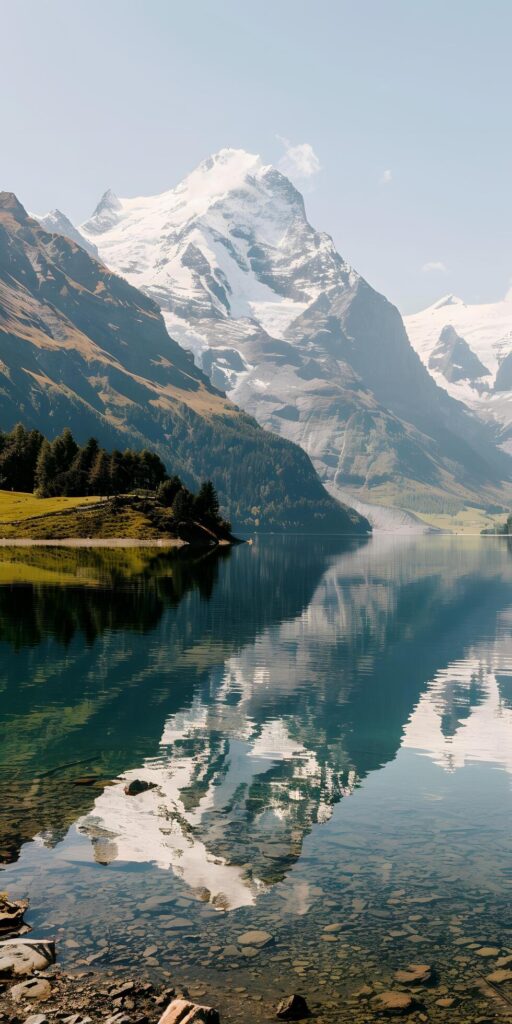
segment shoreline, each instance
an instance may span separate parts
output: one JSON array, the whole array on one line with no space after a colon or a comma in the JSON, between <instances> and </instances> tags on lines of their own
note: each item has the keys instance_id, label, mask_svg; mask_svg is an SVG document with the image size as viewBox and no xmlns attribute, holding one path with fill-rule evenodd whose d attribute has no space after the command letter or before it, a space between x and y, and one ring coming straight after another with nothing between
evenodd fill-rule
<instances>
[{"instance_id":1,"label":"shoreline","mask_svg":"<svg viewBox=\"0 0 512 1024\"><path fill-rule=\"evenodd\" d=\"M86 548L99 547L108 548L159 547L174 548L178 549L183 547L190 546L189 542L176 538L158 538L148 539L126 538L71 538L55 538L51 539L33 538L0 538L0 547L63 547ZM228 543L220 540L219 544Z\"/></svg>"}]
</instances>

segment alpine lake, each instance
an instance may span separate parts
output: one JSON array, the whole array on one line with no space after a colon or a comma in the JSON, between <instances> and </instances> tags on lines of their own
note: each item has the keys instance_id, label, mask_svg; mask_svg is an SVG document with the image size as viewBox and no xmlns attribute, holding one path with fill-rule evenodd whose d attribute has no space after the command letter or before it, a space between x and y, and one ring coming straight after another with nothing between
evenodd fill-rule
<instances>
[{"instance_id":1,"label":"alpine lake","mask_svg":"<svg viewBox=\"0 0 512 1024\"><path fill-rule=\"evenodd\" d=\"M260 536L251 543L206 554L155 549L0 548L0 889L31 901L26 916L34 937L57 937L59 962L77 970L109 970L187 986L192 998L219 1007L222 1021L271 1021L281 996L301 992L319 1023L378 1020L378 994L388 990L412 993L411 1021L489 1022L512 1020L512 550L506 538L438 536L364 539ZM406 977L412 963L429 966L429 979ZM140 780L145 789L132 797L125 790Z\"/></svg>"}]
</instances>

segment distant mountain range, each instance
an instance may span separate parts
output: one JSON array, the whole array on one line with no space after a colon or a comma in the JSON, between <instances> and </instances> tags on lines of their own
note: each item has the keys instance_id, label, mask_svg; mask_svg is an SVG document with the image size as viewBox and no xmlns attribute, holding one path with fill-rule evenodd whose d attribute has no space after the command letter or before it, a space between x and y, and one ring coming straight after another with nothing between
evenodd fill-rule
<instances>
[{"instance_id":1,"label":"distant mountain range","mask_svg":"<svg viewBox=\"0 0 512 1024\"><path fill-rule=\"evenodd\" d=\"M214 479L224 509L239 526L364 533L369 523L341 505L325 492L308 457L300 448L266 431L232 404L194 364L193 357L169 337L157 304L108 269L72 239L68 222L55 214L49 224L68 234L50 233L28 215L13 193L0 193L0 429L8 430L19 420L53 438L67 425L81 442L93 434L105 447L150 447L161 455L167 467L192 485L207 477Z\"/></svg>"},{"instance_id":2,"label":"distant mountain range","mask_svg":"<svg viewBox=\"0 0 512 1024\"><path fill-rule=\"evenodd\" d=\"M332 493L355 502L397 506L414 511L452 511L467 503L482 506L510 504L512 463L495 445L494 432L438 386L410 344L399 311L373 289L337 252L331 238L308 224L302 196L282 173L245 151L226 149L205 161L177 187L156 196L121 200L109 190L80 230L87 243L96 246L104 262L158 302L171 335L191 352L215 385L264 426L302 446Z\"/></svg>"},{"instance_id":3,"label":"distant mountain range","mask_svg":"<svg viewBox=\"0 0 512 1024\"><path fill-rule=\"evenodd\" d=\"M421 312L405 317L406 328L412 344L435 380L455 398L463 402L494 429L498 444L512 455L512 289L503 300L493 303L470 305L454 295L448 295Z\"/></svg>"}]
</instances>

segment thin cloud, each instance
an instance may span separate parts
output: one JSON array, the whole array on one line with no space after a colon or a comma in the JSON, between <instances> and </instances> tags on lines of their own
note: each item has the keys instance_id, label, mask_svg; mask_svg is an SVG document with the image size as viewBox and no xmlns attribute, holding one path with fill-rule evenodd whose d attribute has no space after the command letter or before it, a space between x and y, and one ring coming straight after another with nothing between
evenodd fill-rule
<instances>
[{"instance_id":1,"label":"thin cloud","mask_svg":"<svg viewBox=\"0 0 512 1024\"><path fill-rule=\"evenodd\" d=\"M321 163L311 144L307 142L295 145L285 138L278 136L279 140L285 149L285 153L280 160L278 166L281 172L294 180L303 181L308 180L318 173L321 169Z\"/></svg>"},{"instance_id":2,"label":"thin cloud","mask_svg":"<svg viewBox=\"0 0 512 1024\"><path fill-rule=\"evenodd\" d=\"M432 272L437 272L446 273L448 268L442 261L427 261L422 267L422 271L427 273Z\"/></svg>"},{"instance_id":3,"label":"thin cloud","mask_svg":"<svg viewBox=\"0 0 512 1024\"><path fill-rule=\"evenodd\" d=\"M380 179L380 185L388 185L392 180L392 172L389 168L384 170Z\"/></svg>"}]
</instances>

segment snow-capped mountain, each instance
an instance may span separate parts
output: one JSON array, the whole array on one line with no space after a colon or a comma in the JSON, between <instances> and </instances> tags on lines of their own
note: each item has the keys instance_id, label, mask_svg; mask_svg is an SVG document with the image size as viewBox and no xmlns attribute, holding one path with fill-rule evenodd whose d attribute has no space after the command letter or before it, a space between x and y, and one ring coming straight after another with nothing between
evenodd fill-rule
<instances>
[{"instance_id":1,"label":"snow-capped mountain","mask_svg":"<svg viewBox=\"0 0 512 1024\"><path fill-rule=\"evenodd\" d=\"M245 151L225 149L201 164L179 186L152 198L119 199L109 190L80 232L97 247L104 262L159 302L170 334L194 353L197 362L229 397L266 427L300 444L312 459L323 481L337 495L417 510L438 503L484 503L504 499L503 480L510 480L510 460L496 450L488 429L439 389L410 345L399 312L342 259L329 236L314 229L307 220L302 196L283 174Z\"/></svg>"},{"instance_id":2,"label":"snow-capped mountain","mask_svg":"<svg viewBox=\"0 0 512 1024\"><path fill-rule=\"evenodd\" d=\"M30 214L49 232L66 236L79 245L94 258L99 258L98 249L94 244L88 241L72 223L65 214L58 209L54 209L47 214L40 216L36 214Z\"/></svg>"},{"instance_id":3,"label":"snow-capped mountain","mask_svg":"<svg viewBox=\"0 0 512 1024\"><path fill-rule=\"evenodd\" d=\"M455 398L463 402L484 419L494 424L499 442L512 453L512 289L502 301L484 304L467 304L455 295L447 295L423 311L405 317L404 321L412 345L439 385L443 387Z\"/></svg>"},{"instance_id":4,"label":"snow-capped mountain","mask_svg":"<svg viewBox=\"0 0 512 1024\"><path fill-rule=\"evenodd\" d=\"M107 447L146 446L158 452L169 468L195 484L208 477L215 480L223 506L234 521L253 526L279 527L278 517L287 528L341 532L367 532L368 523L351 510L343 509L324 489L304 451L275 435L271 436L216 389L186 351L169 336L157 305L69 238L42 228L27 212L12 193L0 192L0 395L3 429L10 429L21 420L30 428L38 428L52 439L67 425L81 441L92 435Z\"/></svg>"}]
</instances>

